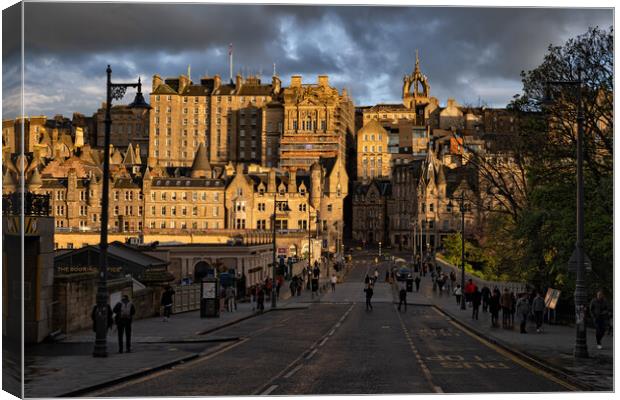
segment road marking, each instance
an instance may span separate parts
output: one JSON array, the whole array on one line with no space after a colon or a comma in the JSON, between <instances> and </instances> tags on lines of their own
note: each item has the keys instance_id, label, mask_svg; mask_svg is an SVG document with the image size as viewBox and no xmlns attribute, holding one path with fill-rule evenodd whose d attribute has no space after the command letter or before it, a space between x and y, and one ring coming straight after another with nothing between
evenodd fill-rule
<instances>
[{"instance_id":1,"label":"road marking","mask_svg":"<svg viewBox=\"0 0 620 400\"><path fill-rule=\"evenodd\" d=\"M309 355L304 358L307 360L311 359L316 353L317 353L318 349L314 349Z\"/></svg>"},{"instance_id":2,"label":"road marking","mask_svg":"<svg viewBox=\"0 0 620 400\"><path fill-rule=\"evenodd\" d=\"M332 336L335 332L335 329L333 329L329 332L328 336Z\"/></svg>"},{"instance_id":3,"label":"road marking","mask_svg":"<svg viewBox=\"0 0 620 400\"><path fill-rule=\"evenodd\" d=\"M469 336L475 339L479 342L512 361L530 371L542 376L547 379L552 381L572 391L581 391L578 387L572 385L566 382L543 370L536 367L496 345L473 333L459 324L450 319L450 323L457 328ZM439 315L445 315L435 308L433 308Z\"/></svg>"},{"instance_id":4,"label":"road marking","mask_svg":"<svg viewBox=\"0 0 620 400\"><path fill-rule=\"evenodd\" d=\"M328 339L328 337L327 337L323 339L319 345L319 347L323 346Z\"/></svg>"},{"instance_id":5,"label":"road marking","mask_svg":"<svg viewBox=\"0 0 620 400\"><path fill-rule=\"evenodd\" d=\"M436 393L443 393L442 388L434 384L430 371L424 362L419 352L411 339L410 334L404 323L404 322L399 312L396 313L398 317L403 331L412 351L415 356L418 363L422 371L424 376L432 391ZM396 308L394 305L394 309L396 312Z\"/></svg>"},{"instance_id":6,"label":"road marking","mask_svg":"<svg viewBox=\"0 0 620 400\"><path fill-rule=\"evenodd\" d=\"M292 370L290 371L285 375L284 374L284 378L289 378L293 375L304 366L301 364L300 364Z\"/></svg>"},{"instance_id":7,"label":"road marking","mask_svg":"<svg viewBox=\"0 0 620 400\"><path fill-rule=\"evenodd\" d=\"M279 385L272 385L266 390L262 393L259 395L268 395L275 390L278 386Z\"/></svg>"}]
</instances>

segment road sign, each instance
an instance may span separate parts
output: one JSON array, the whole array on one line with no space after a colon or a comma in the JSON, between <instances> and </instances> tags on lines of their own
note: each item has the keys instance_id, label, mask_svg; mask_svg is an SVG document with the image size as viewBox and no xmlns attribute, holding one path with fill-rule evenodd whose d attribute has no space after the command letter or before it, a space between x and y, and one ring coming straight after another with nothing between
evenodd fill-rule
<instances>
[{"instance_id":1,"label":"road sign","mask_svg":"<svg viewBox=\"0 0 620 400\"><path fill-rule=\"evenodd\" d=\"M568 262L568 271L572 273L576 273L577 269L578 261L578 254L577 249L575 249L572 254ZM591 272L592 268L591 263L591 261L585 252L584 253L584 263L585 269L587 272Z\"/></svg>"},{"instance_id":2,"label":"road sign","mask_svg":"<svg viewBox=\"0 0 620 400\"><path fill-rule=\"evenodd\" d=\"M553 309L553 310L556 308L559 298L561 291L557 289L550 288L549 287L545 296L545 304L546 308Z\"/></svg>"}]
</instances>

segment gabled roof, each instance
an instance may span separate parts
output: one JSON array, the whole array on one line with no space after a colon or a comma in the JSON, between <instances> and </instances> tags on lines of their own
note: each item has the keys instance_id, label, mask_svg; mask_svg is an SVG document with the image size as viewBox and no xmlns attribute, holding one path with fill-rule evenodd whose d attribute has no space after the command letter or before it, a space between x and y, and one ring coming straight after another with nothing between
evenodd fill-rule
<instances>
[{"instance_id":1,"label":"gabled roof","mask_svg":"<svg viewBox=\"0 0 620 400\"><path fill-rule=\"evenodd\" d=\"M129 144L125 154L124 158L122 162L123 165L132 165L136 164L134 155L135 156L132 144L130 142Z\"/></svg>"},{"instance_id":2,"label":"gabled roof","mask_svg":"<svg viewBox=\"0 0 620 400\"><path fill-rule=\"evenodd\" d=\"M383 127L378 121L379 120L372 119L364 125L358 132L358 134L372 131L374 133L378 132L387 133L387 132Z\"/></svg>"},{"instance_id":3,"label":"gabled roof","mask_svg":"<svg viewBox=\"0 0 620 400\"><path fill-rule=\"evenodd\" d=\"M154 94L177 94L177 92L167 84L166 83L162 83L151 93Z\"/></svg>"}]
</instances>

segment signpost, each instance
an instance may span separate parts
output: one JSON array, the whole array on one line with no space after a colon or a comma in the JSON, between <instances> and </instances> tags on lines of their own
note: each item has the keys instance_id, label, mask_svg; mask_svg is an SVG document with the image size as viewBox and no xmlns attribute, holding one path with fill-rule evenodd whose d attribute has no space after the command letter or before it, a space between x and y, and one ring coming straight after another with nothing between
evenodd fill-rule
<instances>
[{"instance_id":1,"label":"signpost","mask_svg":"<svg viewBox=\"0 0 620 400\"><path fill-rule=\"evenodd\" d=\"M559 289L548 288L544 301L546 310L548 316L548 320L550 320L549 315L551 310L553 312L553 320L555 323L555 311L561 292Z\"/></svg>"}]
</instances>

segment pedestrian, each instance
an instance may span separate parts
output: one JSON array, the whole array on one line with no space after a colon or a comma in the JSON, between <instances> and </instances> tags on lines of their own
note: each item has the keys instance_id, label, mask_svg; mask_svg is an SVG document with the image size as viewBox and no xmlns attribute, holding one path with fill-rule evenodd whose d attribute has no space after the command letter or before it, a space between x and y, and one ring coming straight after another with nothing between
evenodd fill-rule
<instances>
[{"instance_id":1,"label":"pedestrian","mask_svg":"<svg viewBox=\"0 0 620 400\"><path fill-rule=\"evenodd\" d=\"M597 347L599 350L602 349L602 339L605 334L608 321L611 315L610 312L610 308L602 290L598 290L596 297L590 302L589 311L594 323L596 330L596 335Z\"/></svg>"},{"instance_id":2,"label":"pedestrian","mask_svg":"<svg viewBox=\"0 0 620 400\"><path fill-rule=\"evenodd\" d=\"M498 288L494 288L494 289L489 300L489 311L491 315L491 326L494 328L498 326L498 321L499 311L501 307L500 302L500 293Z\"/></svg>"},{"instance_id":3,"label":"pedestrian","mask_svg":"<svg viewBox=\"0 0 620 400\"><path fill-rule=\"evenodd\" d=\"M111 330L113 326L114 322L113 317L113 312L109 304L107 304L107 315L106 334L107 336L107 331ZM91 318L93 323L93 330L96 334L96 323L98 314L99 306L95 305L92 310L91 314Z\"/></svg>"},{"instance_id":4,"label":"pedestrian","mask_svg":"<svg viewBox=\"0 0 620 400\"><path fill-rule=\"evenodd\" d=\"M255 311L256 307L257 288L257 286L256 285L252 285L250 288L250 300L252 308L252 311Z\"/></svg>"},{"instance_id":5,"label":"pedestrian","mask_svg":"<svg viewBox=\"0 0 620 400\"><path fill-rule=\"evenodd\" d=\"M229 312L233 312L234 310L234 306L233 302L234 298L234 290L232 286L229 286L225 288L225 306L227 311Z\"/></svg>"},{"instance_id":6,"label":"pedestrian","mask_svg":"<svg viewBox=\"0 0 620 400\"><path fill-rule=\"evenodd\" d=\"M115 322L117 326L118 336L119 353L123 353L123 336L125 336L125 348L127 353L131 353L131 329L132 319L135 314L135 307L129 299L129 295L122 295L121 301L116 304L113 310L115 317Z\"/></svg>"},{"instance_id":7,"label":"pedestrian","mask_svg":"<svg viewBox=\"0 0 620 400\"><path fill-rule=\"evenodd\" d=\"M370 282L370 277L367 273L366 276L364 280L365 285L368 285Z\"/></svg>"},{"instance_id":8,"label":"pedestrian","mask_svg":"<svg viewBox=\"0 0 620 400\"><path fill-rule=\"evenodd\" d=\"M297 296L300 296L303 287L303 283L302 279L298 278L297 280L297 284L296 288L297 292Z\"/></svg>"},{"instance_id":9,"label":"pedestrian","mask_svg":"<svg viewBox=\"0 0 620 400\"><path fill-rule=\"evenodd\" d=\"M534 316L536 327L536 332L539 333L542 331L543 319L544 315L545 305L544 299L541 294L541 292L537 291L534 298L532 302L532 312Z\"/></svg>"},{"instance_id":10,"label":"pedestrian","mask_svg":"<svg viewBox=\"0 0 620 400\"><path fill-rule=\"evenodd\" d=\"M518 314L520 321L520 333L525 334L527 333L526 329L527 319L530 313L530 306L528 297L526 293L522 293L516 303L515 308L517 314Z\"/></svg>"},{"instance_id":11,"label":"pedestrian","mask_svg":"<svg viewBox=\"0 0 620 400\"><path fill-rule=\"evenodd\" d=\"M450 290L453 291L456 285L456 274L454 270L453 269L450 273Z\"/></svg>"},{"instance_id":12,"label":"pedestrian","mask_svg":"<svg viewBox=\"0 0 620 400\"><path fill-rule=\"evenodd\" d=\"M297 278L296 276L292 278L290 284L289 283L289 288L291 293L291 297L294 297L297 289Z\"/></svg>"},{"instance_id":13,"label":"pedestrian","mask_svg":"<svg viewBox=\"0 0 620 400\"><path fill-rule=\"evenodd\" d=\"M472 279L469 279L464 289L465 302L466 302L468 306L471 306L472 299L472 295L475 289L475 284L474 284Z\"/></svg>"},{"instance_id":14,"label":"pedestrian","mask_svg":"<svg viewBox=\"0 0 620 400\"><path fill-rule=\"evenodd\" d=\"M483 312L487 312L491 295L491 292L489 288L485 285L481 290L482 304L482 310Z\"/></svg>"},{"instance_id":15,"label":"pedestrian","mask_svg":"<svg viewBox=\"0 0 620 400\"><path fill-rule=\"evenodd\" d=\"M462 290L460 284L457 284L456 288L455 288L453 293L455 296L457 305L459 305L461 304L462 296Z\"/></svg>"},{"instance_id":16,"label":"pedestrian","mask_svg":"<svg viewBox=\"0 0 620 400\"><path fill-rule=\"evenodd\" d=\"M173 299L175 292L170 285L167 285L162 295L161 300L161 304L163 307L163 313L164 317L163 322L168 322L172 312L173 304Z\"/></svg>"},{"instance_id":17,"label":"pedestrian","mask_svg":"<svg viewBox=\"0 0 620 400\"><path fill-rule=\"evenodd\" d=\"M385 276L385 282L388 283L389 283L390 278L390 274L389 271L386 271Z\"/></svg>"},{"instance_id":18,"label":"pedestrian","mask_svg":"<svg viewBox=\"0 0 620 400\"><path fill-rule=\"evenodd\" d=\"M276 293L277 299L279 299L280 291L280 290L283 285L284 281L283 282L283 278L281 275L277 277L276 282Z\"/></svg>"},{"instance_id":19,"label":"pedestrian","mask_svg":"<svg viewBox=\"0 0 620 400\"><path fill-rule=\"evenodd\" d=\"M407 297L406 285L405 281L400 281L398 285L399 287L399 298L398 311L402 310L401 309L401 305L404 305L404 309L406 313L407 306L406 295Z\"/></svg>"},{"instance_id":20,"label":"pedestrian","mask_svg":"<svg viewBox=\"0 0 620 400\"><path fill-rule=\"evenodd\" d=\"M373 287L372 283L369 283L365 289L364 290L364 291L366 295L366 310L372 310L373 306L372 308L371 300L373 295Z\"/></svg>"},{"instance_id":21,"label":"pedestrian","mask_svg":"<svg viewBox=\"0 0 620 400\"><path fill-rule=\"evenodd\" d=\"M510 326L511 330L514 326L514 324L516 309L516 305L517 299L513 290L510 292L511 300L510 320Z\"/></svg>"},{"instance_id":22,"label":"pedestrian","mask_svg":"<svg viewBox=\"0 0 620 400\"><path fill-rule=\"evenodd\" d=\"M472 298L472 319L478 320L479 313L479 309L481 304L482 296L480 291L476 286L471 296Z\"/></svg>"},{"instance_id":23,"label":"pedestrian","mask_svg":"<svg viewBox=\"0 0 620 400\"><path fill-rule=\"evenodd\" d=\"M264 311L265 291L263 287L262 286L258 286L257 288L257 292L256 296L257 300L257 310L260 314Z\"/></svg>"},{"instance_id":24,"label":"pedestrian","mask_svg":"<svg viewBox=\"0 0 620 400\"><path fill-rule=\"evenodd\" d=\"M415 279L414 281L416 286L416 292L419 292L420 285L421 279L419 274L418 274Z\"/></svg>"},{"instance_id":25,"label":"pedestrian","mask_svg":"<svg viewBox=\"0 0 620 400\"><path fill-rule=\"evenodd\" d=\"M378 279L379 275L379 273L378 269L375 269L374 274L374 282L372 283L376 283Z\"/></svg>"},{"instance_id":26,"label":"pedestrian","mask_svg":"<svg viewBox=\"0 0 620 400\"><path fill-rule=\"evenodd\" d=\"M337 278L335 274L333 274L331 278L331 286L332 292L335 292L336 288Z\"/></svg>"},{"instance_id":27,"label":"pedestrian","mask_svg":"<svg viewBox=\"0 0 620 400\"><path fill-rule=\"evenodd\" d=\"M511 316L512 302L512 298L508 289L509 288L505 288L503 293L500 298L500 304L502 312L502 328L510 328Z\"/></svg>"},{"instance_id":28,"label":"pedestrian","mask_svg":"<svg viewBox=\"0 0 620 400\"><path fill-rule=\"evenodd\" d=\"M443 275L439 275L437 279L437 284L440 296L441 296L443 292L443 288L445 283L444 277Z\"/></svg>"}]
</instances>

